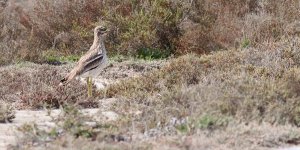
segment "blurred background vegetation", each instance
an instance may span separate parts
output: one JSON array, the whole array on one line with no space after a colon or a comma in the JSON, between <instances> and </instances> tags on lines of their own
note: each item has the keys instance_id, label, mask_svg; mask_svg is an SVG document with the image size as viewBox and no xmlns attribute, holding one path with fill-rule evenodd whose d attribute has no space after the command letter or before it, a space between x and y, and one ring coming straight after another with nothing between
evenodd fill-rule
<instances>
[{"instance_id":1,"label":"blurred background vegetation","mask_svg":"<svg viewBox=\"0 0 300 150\"><path fill-rule=\"evenodd\" d=\"M100 22L104 22L109 25L110 31L107 41L107 45L110 55L125 55L143 58L164 58L174 54L176 56L188 53L193 53L202 54L233 47L238 48L242 48L251 46L255 47L266 41L269 42L276 41L285 36L298 36L300 23L297 20L299 16L299 12L297 8L299 1L295 0L280 1L244 0L231 0L227 1L219 0L177 0L173 1L169 0L117 0L113 1L93 0L79 1L81 0L65 0L55 1L42 0L29 2L27 1L1 1L0 10L0 65L23 60L37 62L53 61L53 59L58 57L61 59L67 57L76 60L83 52L87 51L91 43L93 37L92 29Z\"/></svg>"}]
</instances>

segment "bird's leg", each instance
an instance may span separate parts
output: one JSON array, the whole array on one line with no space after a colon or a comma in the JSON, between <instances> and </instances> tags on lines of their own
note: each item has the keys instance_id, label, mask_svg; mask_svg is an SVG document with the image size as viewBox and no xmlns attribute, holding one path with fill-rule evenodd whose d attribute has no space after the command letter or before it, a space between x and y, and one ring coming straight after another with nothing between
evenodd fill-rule
<instances>
[{"instance_id":1,"label":"bird's leg","mask_svg":"<svg viewBox=\"0 0 300 150\"><path fill-rule=\"evenodd\" d=\"M87 77L87 81L88 91L88 97L92 97L92 78L91 77Z\"/></svg>"},{"instance_id":2,"label":"bird's leg","mask_svg":"<svg viewBox=\"0 0 300 150\"><path fill-rule=\"evenodd\" d=\"M89 92L89 77L86 78L87 85L87 89L88 97L90 97Z\"/></svg>"},{"instance_id":3,"label":"bird's leg","mask_svg":"<svg viewBox=\"0 0 300 150\"><path fill-rule=\"evenodd\" d=\"M92 81L92 77L90 77L90 97L92 97L92 83L93 85Z\"/></svg>"}]
</instances>

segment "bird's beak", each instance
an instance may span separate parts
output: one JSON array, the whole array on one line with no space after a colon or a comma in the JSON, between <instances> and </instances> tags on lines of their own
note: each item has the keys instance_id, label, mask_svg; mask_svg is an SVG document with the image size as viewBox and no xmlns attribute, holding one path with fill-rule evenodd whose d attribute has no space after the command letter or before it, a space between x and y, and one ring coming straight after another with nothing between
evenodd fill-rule
<instances>
[{"instance_id":1,"label":"bird's beak","mask_svg":"<svg viewBox=\"0 0 300 150\"><path fill-rule=\"evenodd\" d=\"M102 31L103 34L106 34L110 31L107 30Z\"/></svg>"}]
</instances>

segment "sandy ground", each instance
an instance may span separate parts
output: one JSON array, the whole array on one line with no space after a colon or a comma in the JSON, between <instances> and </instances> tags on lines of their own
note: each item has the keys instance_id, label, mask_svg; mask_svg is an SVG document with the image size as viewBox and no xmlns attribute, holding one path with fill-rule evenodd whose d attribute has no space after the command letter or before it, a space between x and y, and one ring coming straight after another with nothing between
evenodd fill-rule
<instances>
[{"instance_id":1,"label":"sandy ground","mask_svg":"<svg viewBox=\"0 0 300 150\"><path fill-rule=\"evenodd\" d=\"M21 110L23 111L16 111L15 119L10 123L4 123L0 124L0 150L5 149L11 145L15 145L18 139L21 134L19 130L18 132L18 127L19 127L25 124L30 124L35 123L38 127L39 128L44 129L51 128L55 127L55 123L52 121L60 115L62 111L60 110L53 110L49 111L45 110L37 111ZM99 109L86 109L82 110L83 114L91 116L97 116L101 115L108 120L113 120L117 119L117 115L112 112L106 111L108 112L99 112Z\"/></svg>"},{"instance_id":2,"label":"sandy ground","mask_svg":"<svg viewBox=\"0 0 300 150\"><path fill-rule=\"evenodd\" d=\"M211 137L207 137L202 134L197 136L197 135L188 136L184 138L187 144L191 143L190 144L188 149L205 149L205 147L209 149L213 148L216 149L238 149L245 145L250 146L243 149L253 149L257 148L254 143L253 147L244 143L253 142L257 142L261 140L260 137L265 135L261 130L267 131L272 134L276 134L276 132L280 132L285 130L287 128L275 128L270 126L266 124L262 124L264 125L258 126L254 125L253 127L249 126L248 129L240 129L245 127L240 126L229 129L224 133L220 132L220 136L215 135ZM40 128L46 129L49 128L53 128L56 124L52 121L56 118L61 114L61 110L51 110L50 112L46 110L34 111L23 110L21 111L16 111L16 117L13 122L9 123L0 124L0 150L4 150L15 144L22 134L18 131L18 127L19 127L25 124L30 124L34 123ZM82 110L83 114L88 115L92 117L101 115L109 121L112 120L116 120L118 116L112 112L107 111L103 112L100 112L99 109L86 109ZM172 146L165 143L173 143L169 140L173 138L162 138L162 140L155 140L153 149L172 149ZM283 146L278 146L283 148L262 147L258 149L271 150L300 150L300 147L296 146L290 146L287 145ZM231 139L222 145L218 144L218 141L226 139L227 138ZM244 135L237 139L237 135L241 134L242 131ZM260 131L256 133L252 133L254 130L250 128L256 128L255 130ZM233 143L237 144L237 143L241 142L241 145L232 145ZM261 135L257 134L261 131ZM271 138L269 137L262 137L265 138ZM244 133L249 133L247 135ZM250 136L254 136L250 138Z\"/></svg>"}]
</instances>

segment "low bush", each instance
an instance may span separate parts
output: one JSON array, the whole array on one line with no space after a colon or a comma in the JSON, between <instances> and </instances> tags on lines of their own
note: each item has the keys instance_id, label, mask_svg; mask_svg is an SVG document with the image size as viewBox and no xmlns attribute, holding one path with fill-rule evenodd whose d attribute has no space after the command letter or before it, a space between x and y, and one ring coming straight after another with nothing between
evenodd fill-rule
<instances>
[{"instance_id":1,"label":"low bush","mask_svg":"<svg viewBox=\"0 0 300 150\"><path fill-rule=\"evenodd\" d=\"M87 97L86 87L77 80L72 81L72 83L65 87L59 87L59 82L63 76L61 73L65 73L72 66L68 65L63 67L57 67L49 65L38 65L30 63L20 63L13 66L2 67L0 73L0 81L1 85L0 96L1 94L0 101L9 105L15 102L18 102L13 106L17 109L31 109L54 108L59 108L60 105L68 104L79 104L84 107L97 107L97 102L93 103L93 98L87 102L83 103Z\"/></svg>"}]
</instances>

